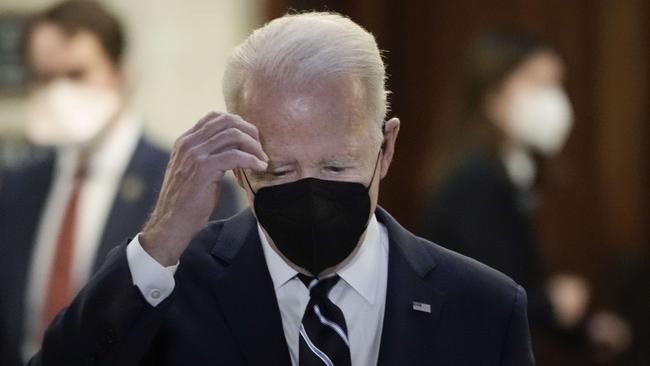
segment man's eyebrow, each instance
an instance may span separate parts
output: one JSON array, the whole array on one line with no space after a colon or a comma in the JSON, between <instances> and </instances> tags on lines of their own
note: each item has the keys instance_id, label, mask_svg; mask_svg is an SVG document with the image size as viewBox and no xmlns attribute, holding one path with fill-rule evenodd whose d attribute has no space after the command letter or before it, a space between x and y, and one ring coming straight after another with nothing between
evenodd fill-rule
<instances>
[{"instance_id":1,"label":"man's eyebrow","mask_svg":"<svg viewBox=\"0 0 650 366\"><path fill-rule=\"evenodd\" d=\"M320 162L321 165L332 164L349 164L359 161L358 157L353 154L343 154L341 155L333 156L326 158L322 159Z\"/></svg>"}]
</instances>

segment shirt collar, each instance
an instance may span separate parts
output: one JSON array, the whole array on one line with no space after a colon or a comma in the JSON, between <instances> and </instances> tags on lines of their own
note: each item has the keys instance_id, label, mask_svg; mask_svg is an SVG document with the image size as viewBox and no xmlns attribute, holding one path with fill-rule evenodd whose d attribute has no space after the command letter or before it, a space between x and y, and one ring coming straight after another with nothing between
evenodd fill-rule
<instances>
[{"instance_id":1,"label":"shirt collar","mask_svg":"<svg viewBox=\"0 0 650 366\"><path fill-rule=\"evenodd\" d=\"M537 168L532 156L527 150L521 147L510 147L512 148L503 149L501 153L501 158L508 176L513 184L518 188L525 191L529 190L533 187L537 172Z\"/></svg>"},{"instance_id":2,"label":"shirt collar","mask_svg":"<svg viewBox=\"0 0 650 366\"><path fill-rule=\"evenodd\" d=\"M358 253L341 269L337 270L337 274L346 282L368 302L374 305L377 295L377 290L376 279L380 277L378 272L381 270L381 255L382 247L380 241L380 228L378 223L374 214L373 214L370 220L362 243Z\"/></svg>"},{"instance_id":3,"label":"shirt collar","mask_svg":"<svg viewBox=\"0 0 650 366\"><path fill-rule=\"evenodd\" d=\"M358 251L345 266L336 272L342 279L368 302L374 305L377 295L377 287L375 281L378 276L378 272L380 269L381 255L380 230L379 225L374 214L373 214L369 221L364 238ZM275 250L270 246L263 229L258 222L258 232L262 245L267 265L276 291L299 273L285 262Z\"/></svg>"}]
</instances>

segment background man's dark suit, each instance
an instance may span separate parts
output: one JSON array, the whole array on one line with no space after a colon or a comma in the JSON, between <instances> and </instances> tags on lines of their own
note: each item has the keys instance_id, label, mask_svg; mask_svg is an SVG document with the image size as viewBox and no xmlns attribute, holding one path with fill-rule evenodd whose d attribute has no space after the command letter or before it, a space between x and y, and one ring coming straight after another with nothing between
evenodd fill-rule
<instances>
[{"instance_id":1,"label":"background man's dark suit","mask_svg":"<svg viewBox=\"0 0 650 366\"><path fill-rule=\"evenodd\" d=\"M32 365L247 365L289 365L290 361L272 281L264 257L254 217L249 209L228 220L213 222L197 235L181 258L173 294L156 307L151 307L133 284L126 256L125 244L113 250L101 268L67 310L59 314L47 332L42 351L31 361ZM378 222L386 226L390 242L385 314L379 360L379 365L472 365L511 365L524 366L533 364L526 313L526 296L524 290L507 277L475 261L442 248L407 232L385 210L377 209ZM413 310L413 301L430 304L430 313Z\"/></svg>"},{"instance_id":2,"label":"background man's dark suit","mask_svg":"<svg viewBox=\"0 0 650 366\"><path fill-rule=\"evenodd\" d=\"M13 171L6 171L0 182L0 365L9 366L22 364L19 352L23 337L25 301L30 262L40 217L43 210L53 177L54 165L54 154L48 158ZM104 227L97 253L94 260L93 273L101 266L110 249L124 240L126 236L139 232L156 201L170 153L161 149L141 138L122 178L107 221ZM226 218L235 213L238 206L235 197L235 185L227 183L222 187L225 191L212 218Z\"/></svg>"}]
</instances>

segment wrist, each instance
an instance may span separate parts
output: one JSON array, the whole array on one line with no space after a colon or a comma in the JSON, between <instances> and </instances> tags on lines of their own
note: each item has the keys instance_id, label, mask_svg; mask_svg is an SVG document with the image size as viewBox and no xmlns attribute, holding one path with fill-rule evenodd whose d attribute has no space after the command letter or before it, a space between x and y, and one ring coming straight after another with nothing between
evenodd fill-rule
<instances>
[{"instance_id":1,"label":"wrist","mask_svg":"<svg viewBox=\"0 0 650 366\"><path fill-rule=\"evenodd\" d=\"M182 253L182 249L177 248L174 244L178 245L179 241L175 240L169 236L168 236L163 233L159 233L152 231L143 231L139 236L139 240L140 244L145 251L161 265L166 267L176 265L178 262Z\"/></svg>"}]
</instances>

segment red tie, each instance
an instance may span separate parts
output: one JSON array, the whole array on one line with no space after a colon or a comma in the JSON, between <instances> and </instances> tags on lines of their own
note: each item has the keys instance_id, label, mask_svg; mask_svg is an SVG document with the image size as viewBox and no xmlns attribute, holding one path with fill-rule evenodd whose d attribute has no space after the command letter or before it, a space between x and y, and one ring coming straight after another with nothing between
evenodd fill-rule
<instances>
[{"instance_id":1,"label":"red tie","mask_svg":"<svg viewBox=\"0 0 650 366\"><path fill-rule=\"evenodd\" d=\"M43 331L47 328L58 312L66 306L72 298L73 292L71 275L72 269L72 260L74 252L78 203L79 195L86 173L86 165L84 161L80 159L74 177L72 190L67 204L66 209L58 236L54 258L52 264L43 311Z\"/></svg>"}]
</instances>

